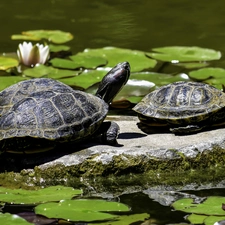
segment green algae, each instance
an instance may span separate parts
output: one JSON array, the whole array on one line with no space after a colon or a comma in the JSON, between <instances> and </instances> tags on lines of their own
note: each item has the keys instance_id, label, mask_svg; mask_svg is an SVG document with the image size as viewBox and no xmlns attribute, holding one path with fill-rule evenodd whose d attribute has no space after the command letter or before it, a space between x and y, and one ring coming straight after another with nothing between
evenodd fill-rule
<instances>
[{"instance_id":1,"label":"green algae","mask_svg":"<svg viewBox=\"0 0 225 225\"><path fill-rule=\"evenodd\" d=\"M87 180L98 179L102 180L107 179L115 179L118 181L122 177L127 177L135 182L138 180L133 177L147 177L147 180L142 178L141 179L149 183L148 179L151 180L151 184L172 184L187 183L193 181L193 173L195 182L200 182L209 179L215 180L225 176L224 175L225 149L219 145L213 145L211 150L204 150L200 151L196 149L197 154L193 157L188 157L182 152L175 149L168 149L167 153L171 156L167 157L161 155L161 157L154 157L147 154L133 155L129 155L124 153L119 155L114 155L111 159L106 162L98 159L100 153L89 156L81 162L72 165L60 164L53 161L48 165L37 166L32 169L24 169L19 172L8 172L0 173L0 185L19 188L20 187L33 189L35 186L46 185L55 185L70 181L82 186L83 184L82 180L87 179Z\"/></svg>"}]
</instances>

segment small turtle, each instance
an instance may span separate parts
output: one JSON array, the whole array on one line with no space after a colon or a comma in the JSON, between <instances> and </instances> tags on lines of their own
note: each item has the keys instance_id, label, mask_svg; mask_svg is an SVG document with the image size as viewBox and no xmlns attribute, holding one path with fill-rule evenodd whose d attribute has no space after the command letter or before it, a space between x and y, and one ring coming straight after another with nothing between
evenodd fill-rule
<instances>
[{"instance_id":1,"label":"small turtle","mask_svg":"<svg viewBox=\"0 0 225 225\"><path fill-rule=\"evenodd\" d=\"M130 66L128 62L124 62L117 65L105 75L101 82L97 91L96 96L81 91L75 90L68 86L56 80L45 78L33 79L20 82L0 92L0 151L14 152L18 153L28 152L32 153L36 150L47 150L58 143L69 142L77 142L98 134L101 135L102 139L108 144L115 145L119 130L118 125L114 122L103 123L109 109L109 105L113 98L126 83L129 78L130 72Z\"/></svg>"},{"instance_id":2,"label":"small turtle","mask_svg":"<svg viewBox=\"0 0 225 225\"><path fill-rule=\"evenodd\" d=\"M225 93L207 84L195 82L187 82L181 81L163 86L144 97L141 102L132 109L137 112L141 123L151 126L169 126L172 133L183 134L195 133L206 127L215 126L225 122Z\"/></svg>"}]
</instances>

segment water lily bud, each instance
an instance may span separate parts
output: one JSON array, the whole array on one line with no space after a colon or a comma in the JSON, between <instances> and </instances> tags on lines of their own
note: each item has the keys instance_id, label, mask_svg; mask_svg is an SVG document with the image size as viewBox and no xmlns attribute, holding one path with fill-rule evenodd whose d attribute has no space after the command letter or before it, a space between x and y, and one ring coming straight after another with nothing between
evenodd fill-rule
<instances>
[{"instance_id":1,"label":"water lily bud","mask_svg":"<svg viewBox=\"0 0 225 225\"><path fill-rule=\"evenodd\" d=\"M18 48L17 53L20 63L24 64L24 65L33 67L34 66L37 64L45 64L49 57L49 47L38 43L34 45L33 46L31 42L28 43L26 42L21 43L23 44L19 44Z\"/></svg>"}]
</instances>

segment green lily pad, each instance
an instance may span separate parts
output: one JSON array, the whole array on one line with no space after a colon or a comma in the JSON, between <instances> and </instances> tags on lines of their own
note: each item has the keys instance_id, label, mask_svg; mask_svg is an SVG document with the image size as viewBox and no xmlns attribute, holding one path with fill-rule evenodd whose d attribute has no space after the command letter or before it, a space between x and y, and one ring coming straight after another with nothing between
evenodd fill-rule
<instances>
[{"instance_id":1,"label":"green lily pad","mask_svg":"<svg viewBox=\"0 0 225 225\"><path fill-rule=\"evenodd\" d=\"M49 44L48 47L49 45L50 52L56 52L65 51L69 51L70 49L70 47L66 45L57 45Z\"/></svg>"},{"instance_id":2,"label":"green lily pad","mask_svg":"<svg viewBox=\"0 0 225 225\"><path fill-rule=\"evenodd\" d=\"M218 79L225 79L225 70L223 68L219 68L207 67L209 68L204 68L197 70L189 72L189 76L192 80L193 79L200 81L206 80L211 78Z\"/></svg>"},{"instance_id":3,"label":"green lily pad","mask_svg":"<svg viewBox=\"0 0 225 225\"><path fill-rule=\"evenodd\" d=\"M123 99L127 99L132 96L135 96L142 97L146 95L150 92L154 90L155 88L155 84L146 80L143 80L129 79L127 83L123 88L117 95L114 99L114 102ZM137 103L139 102L140 98L130 98L133 100L138 100L138 102L135 101L135 102L132 101L132 103Z\"/></svg>"},{"instance_id":4,"label":"green lily pad","mask_svg":"<svg viewBox=\"0 0 225 225\"><path fill-rule=\"evenodd\" d=\"M13 224L20 225L30 225L34 223L30 223L28 222L24 219L16 215L11 214L7 213L0 213L0 224L9 225L15 225Z\"/></svg>"},{"instance_id":5,"label":"green lily pad","mask_svg":"<svg viewBox=\"0 0 225 225\"><path fill-rule=\"evenodd\" d=\"M210 216L204 215L192 214L188 216L187 215L187 220L189 220L191 224L200 224L211 225L215 223L216 222L223 220L225 220L225 216Z\"/></svg>"},{"instance_id":6,"label":"green lily pad","mask_svg":"<svg viewBox=\"0 0 225 225\"><path fill-rule=\"evenodd\" d=\"M103 57L95 56L91 56L86 54L80 53L77 54L72 56L70 56L70 59L77 63L79 66L80 67L86 68L89 69L94 69L100 66L103 66L107 64L107 60Z\"/></svg>"},{"instance_id":7,"label":"green lily pad","mask_svg":"<svg viewBox=\"0 0 225 225\"><path fill-rule=\"evenodd\" d=\"M35 78L42 77L46 77L56 79L64 78L69 77L73 77L78 75L79 73L79 71L65 70L58 69L51 67L50 67L43 65L38 65L38 66L24 70L23 73L25 76Z\"/></svg>"},{"instance_id":8,"label":"green lily pad","mask_svg":"<svg viewBox=\"0 0 225 225\"><path fill-rule=\"evenodd\" d=\"M14 40L33 40L37 41L39 40L46 39L50 42L56 43L57 44L61 44L69 41L73 39L73 35L72 34L68 32L64 32L59 30L32 30L28 31L23 31L22 34L17 35L13 35L10 37Z\"/></svg>"},{"instance_id":9,"label":"green lily pad","mask_svg":"<svg viewBox=\"0 0 225 225\"><path fill-rule=\"evenodd\" d=\"M0 70L6 70L13 67L17 67L19 63L17 59L5 57L0 57Z\"/></svg>"},{"instance_id":10,"label":"green lily pad","mask_svg":"<svg viewBox=\"0 0 225 225\"><path fill-rule=\"evenodd\" d=\"M141 213L143 214L137 214L125 215L119 216L116 220L108 222L94 223L92 224L94 225L116 225L127 224L125 225L129 224L132 224L136 222L144 221L146 219L150 217L150 215L146 213ZM93 223L89 223L91 224Z\"/></svg>"},{"instance_id":11,"label":"green lily pad","mask_svg":"<svg viewBox=\"0 0 225 225\"><path fill-rule=\"evenodd\" d=\"M182 211L189 213L192 213L206 215L218 215L225 216L225 212L221 207L222 205L225 201L225 197L221 197L211 196L213 197L208 197L203 203L199 204L197 204L193 203L193 199L188 199L190 198L185 199L181 199L173 203L172 206L174 209Z\"/></svg>"},{"instance_id":12,"label":"green lily pad","mask_svg":"<svg viewBox=\"0 0 225 225\"><path fill-rule=\"evenodd\" d=\"M204 61L217 60L221 58L221 52L210 49L197 47L175 46L171 46L167 47L155 48L152 50L156 52L148 53L146 53L146 55L155 59L168 62L176 62L174 63L181 62L200 61Z\"/></svg>"},{"instance_id":13,"label":"green lily pad","mask_svg":"<svg viewBox=\"0 0 225 225\"><path fill-rule=\"evenodd\" d=\"M187 219L188 220L189 220L191 224L203 224L205 219L209 216L205 215L200 215L196 214L192 214L188 216Z\"/></svg>"},{"instance_id":14,"label":"green lily pad","mask_svg":"<svg viewBox=\"0 0 225 225\"><path fill-rule=\"evenodd\" d=\"M171 83L179 81L185 81L189 80L187 75L183 74L174 75L166 74L151 72L142 72L138 73L131 73L130 78L131 79L141 80L148 81L154 83L157 87L165 85Z\"/></svg>"},{"instance_id":15,"label":"green lily pad","mask_svg":"<svg viewBox=\"0 0 225 225\"><path fill-rule=\"evenodd\" d=\"M79 75L74 77L68 78L66 78L60 79L60 81L72 87L82 87L82 89L86 89L94 84L99 83L105 75L108 72L104 70L85 70Z\"/></svg>"},{"instance_id":16,"label":"green lily pad","mask_svg":"<svg viewBox=\"0 0 225 225\"><path fill-rule=\"evenodd\" d=\"M131 96L126 98L129 102L134 103L135 103L135 104L140 102L142 100L143 96Z\"/></svg>"},{"instance_id":17,"label":"green lily pad","mask_svg":"<svg viewBox=\"0 0 225 225\"><path fill-rule=\"evenodd\" d=\"M211 225L219 221L224 220L225 220L225 217L223 216L209 216L204 220L204 224L207 225Z\"/></svg>"},{"instance_id":18,"label":"green lily pad","mask_svg":"<svg viewBox=\"0 0 225 225\"><path fill-rule=\"evenodd\" d=\"M25 35L21 34L14 34L16 35L12 35L11 38L13 40L17 40L32 41L40 41L41 39L41 38L33 36L26 35L24 34Z\"/></svg>"},{"instance_id":19,"label":"green lily pad","mask_svg":"<svg viewBox=\"0 0 225 225\"><path fill-rule=\"evenodd\" d=\"M59 201L63 199L70 199L75 196L78 195L82 194L81 190L74 189L70 187L56 186L51 186L53 187L49 187L37 190L31 190L15 189L11 189L0 187L0 202L4 202L18 204L33 204L52 201Z\"/></svg>"},{"instance_id":20,"label":"green lily pad","mask_svg":"<svg viewBox=\"0 0 225 225\"><path fill-rule=\"evenodd\" d=\"M58 58L52 58L54 59L50 60L51 65L58 68L73 69L78 69L80 67L79 64L78 64L75 62L71 60L64 59Z\"/></svg>"},{"instance_id":21,"label":"green lily pad","mask_svg":"<svg viewBox=\"0 0 225 225\"><path fill-rule=\"evenodd\" d=\"M205 81L204 82L217 88L218 89L223 91L223 86L225 83L225 78L218 79L212 78L213 79L209 79Z\"/></svg>"},{"instance_id":22,"label":"green lily pad","mask_svg":"<svg viewBox=\"0 0 225 225\"><path fill-rule=\"evenodd\" d=\"M1 79L0 86L0 91L12 85L21 81L26 80L26 78L19 76L2 76L0 79Z\"/></svg>"},{"instance_id":23,"label":"green lily pad","mask_svg":"<svg viewBox=\"0 0 225 225\"><path fill-rule=\"evenodd\" d=\"M141 51L135 50L126 49L113 47L104 47L106 48L92 49L85 49L83 53L80 53L80 55L84 54L85 55L99 57L104 57L108 62L107 67L113 67L120 62L128 61L130 63L132 71L133 72L141 71L146 69L153 68L154 68L157 63L157 61L149 58L145 56L145 53Z\"/></svg>"},{"instance_id":24,"label":"green lily pad","mask_svg":"<svg viewBox=\"0 0 225 225\"><path fill-rule=\"evenodd\" d=\"M184 63L178 63L174 64L174 65L186 68L186 69L190 69L201 68L205 67L209 65L210 64L205 62L201 62L197 63L199 62L187 63L188 62Z\"/></svg>"},{"instance_id":25,"label":"green lily pad","mask_svg":"<svg viewBox=\"0 0 225 225\"><path fill-rule=\"evenodd\" d=\"M112 202L101 200L76 199L74 200L68 200L62 201L58 203L49 203L41 204L35 207L35 213L38 214L43 215L49 218L58 218L73 221L83 221L87 222L105 220L110 220L115 219L118 217L116 215L112 215L108 213L103 213L106 212L126 212L130 210L127 206L121 203L116 202Z\"/></svg>"}]
</instances>

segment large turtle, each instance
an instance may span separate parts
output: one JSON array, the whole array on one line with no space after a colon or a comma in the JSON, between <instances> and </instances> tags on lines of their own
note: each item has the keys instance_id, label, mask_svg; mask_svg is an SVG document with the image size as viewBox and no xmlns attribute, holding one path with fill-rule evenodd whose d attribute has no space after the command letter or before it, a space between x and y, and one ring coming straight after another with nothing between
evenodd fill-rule
<instances>
[{"instance_id":1,"label":"large turtle","mask_svg":"<svg viewBox=\"0 0 225 225\"><path fill-rule=\"evenodd\" d=\"M141 122L149 126L169 126L171 132L179 134L185 134L194 133L199 131L206 127L217 125L225 122L225 93L207 84L196 82L187 82L181 81L163 86L144 97L141 102L132 109L137 112Z\"/></svg>"},{"instance_id":2,"label":"large turtle","mask_svg":"<svg viewBox=\"0 0 225 225\"><path fill-rule=\"evenodd\" d=\"M119 129L118 125L114 122L102 123L108 113L109 105L113 98L126 83L130 74L130 66L128 62L124 62L117 65L105 75L101 82L97 91L96 96L81 91L75 90L68 86L56 80L45 78L33 79L20 82L0 92L0 151L17 152L24 152L28 151L32 152L36 149L46 149L51 148L58 143L66 142L79 141L90 137L96 134L101 134L104 141L112 145L116 144L116 139L118 135Z\"/></svg>"}]
</instances>

